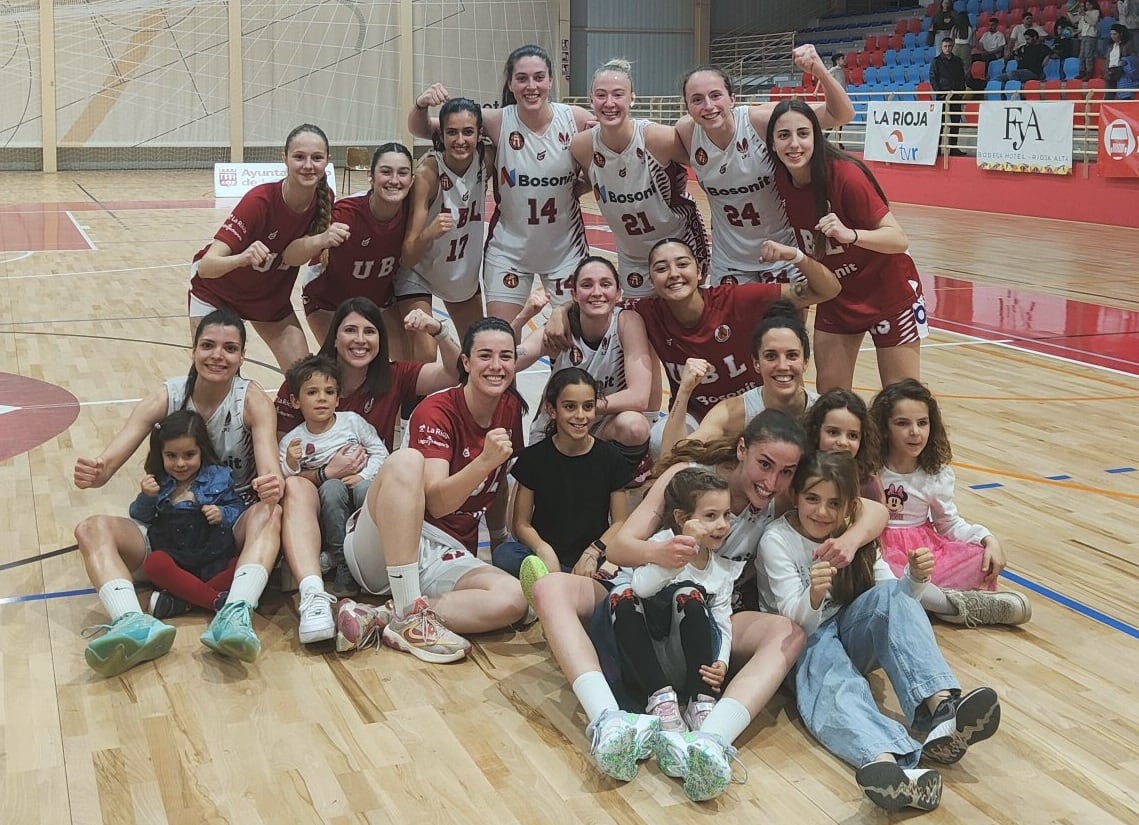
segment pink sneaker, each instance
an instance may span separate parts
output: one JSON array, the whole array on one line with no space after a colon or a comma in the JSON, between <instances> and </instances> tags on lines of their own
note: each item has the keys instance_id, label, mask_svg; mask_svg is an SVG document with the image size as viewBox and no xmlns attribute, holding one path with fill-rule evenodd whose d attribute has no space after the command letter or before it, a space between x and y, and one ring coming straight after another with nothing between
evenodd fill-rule
<instances>
[{"instance_id":1,"label":"pink sneaker","mask_svg":"<svg viewBox=\"0 0 1139 825\"><path fill-rule=\"evenodd\" d=\"M378 645L382 632L391 619L390 601L386 607L378 607L358 603L345 597L338 602L336 608L336 652L346 652L366 647L372 644Z\"/></svg>"},{"instance_id":2,"label":"pink sneaker","mask_svg":"<svg viewBox=\"0 0 1139 825\"><path fill-rule=\"evenodd\" d=\"M646 714L658 717L661 721L661 730L667 732L687 733L688 729L681 714L677 695L670 685L658 690L649 696L646 709Z\"/></svg>"},{"instance_id":3,"label":"pink sneaker","mask_svg":"<svg viewBox=\"0 0 1139 825\"><path fill-rule=\"evenodd\" d=\"M465 657L471 649L470 642L448 629L424 598L419 598L411 605L406 616L400 617L394 613L384 630L382 638L385 645L411 654L424 661L435 663L447 663L457 661Z\"/></svg>"}]
</instances>

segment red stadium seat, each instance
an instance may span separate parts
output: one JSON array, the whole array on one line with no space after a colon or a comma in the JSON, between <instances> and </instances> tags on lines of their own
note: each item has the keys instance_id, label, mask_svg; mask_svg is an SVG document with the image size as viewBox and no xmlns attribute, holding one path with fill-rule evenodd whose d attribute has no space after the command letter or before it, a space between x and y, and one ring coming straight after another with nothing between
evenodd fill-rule
<instances>
[{"instance_id":1,"label":"red stadium seat","mask_svg":"<svg viewBox=\"0 0 1139 825\"><path fill-rule=\"evenodd\" d=\"M926 10L926 17L934 17L939 9L939 3L935 2L927 5Z\"/></svg>"},{"instance_id":2,"label":"red stadium seat","mask_svg":"<svg viewBox=\"0 0 1139 825\"><path fill-rule=\"evenodd\" d=\"M896 21L895 29L895 33L903 35L908 31L908 21L904 18Z\"/></svg>"},{"instance_id":3,"label":"red stadium seat","mask_svg":"<svg viewBox=\"0 0 1139 825\"><path fill-rule=\"evenodd\" d=\"M864 50L867 52L872 52L877 50L877 35L866 35L864 43Z\"/></svg>"},{"instance_id":4,"label":"red stadium seat","mask_svg":"<svg viewBox=\"0 0 1139 825\"><path fill-rule=\"evenodd\" d=\"M899 51L905 47L904 40L904 36L900 34L896 34L889 38L887 48L893 49Z\"/></svg>"},{"instance_id":5,"label":"red stadium seat","mask_svg":"<svg viewBox=\"0 0 1139 825\"><path fill-rule=\"evenodd\" d=\"M932 87L930 83L926 82L917 83L917 100L932 100Z\"/></svg>"},{"instance_id":6,"label":"red stadium seat","mask_svg":"<svg viewBox=\"0 0 1139 825\"><path fill-rule=\"evenodd\" d=\"M1024 99L1029 100L1042 100L1041 89L1041 85L1040 81L1034 80L1028 80L1023 82L1022 91Z\"/></svg>"},{"instance_id":7,"label":"red stadium seat","mask_svg":"<svg viewBox=\"0 0 1139 825\"><path fill-rule=\"evenodd\" d=\"M976 61L971 64L970 72L972 79L984 82L987 76L987 64L982 61Z\"/></svg>"},{"instance_id":8,"label":"red stadium seat","mask_svg":"<svg viewBox=\"0 0 1139 825\"><path fill-rule=\"evenodd\" d=\"M1053 101L1058 101L1064 99L1062 83L1060 80L1046 80L1043 85L1043 91L1046 93L1042 96L1044 100Z\"/></svg>"},{"instance_id":9,"label":"red stadium seat","mask_svg":"<svg viewBox=\"0 0 1139 825\"><path fill-rule=\"evenodd\" d=\"M862 66L856 66L848 70L849 79L849 83L853 85L864 85L864 74Z\"/></svg>"},{"instance_id":10,"label":"red stadium seat","mask_svg":"<svg viewBox=\"0 0 1139 825\"><path fill-rule=\"evenodd\" d=\"M884 53L880 51L874 51L869 54L870 61L870 65L880 69L884 64Z\"/></svg>"},{"instance_id":11,"label":"red stadium seat","mask_svg":"<svg viewBox=\"0 0 1139 825\"><path fill-rule=\"evenodd\" d=\"M923 30L923 22L921 18L913 17L909 21L908 32L915 34L920 34Z\"/></svg>"}]
</instances>

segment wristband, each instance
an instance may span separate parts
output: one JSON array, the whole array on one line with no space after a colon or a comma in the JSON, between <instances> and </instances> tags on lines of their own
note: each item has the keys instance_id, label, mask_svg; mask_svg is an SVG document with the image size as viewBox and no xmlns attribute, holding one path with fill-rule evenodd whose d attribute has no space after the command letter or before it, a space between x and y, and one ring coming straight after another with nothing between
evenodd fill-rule
<instances>
[{"instance_id":1,"label":"wristband","mask_svg":"<svg viewBox=\"0 0 1139 825\"><path fill-rule=\"evenodd\" d=\"M802 262L806 256L801 248L796 250L796 256L789 262L793 264L798 264Z\"/></svg>"},{"instance_id":2,"label":"wristband","mask_svg":"<svg viewBox=\"0 0 1139 825\"><path fill-rule=\"evenodd\" d=\"M325 467L320 467L317 472L317 487L328 481Z\"/></svg>"},{"instance_id":3,"label":"wristband","mask_svg":"<svg viewBox=\"0 0 1139 825\"><path fill-rule=\"evenodd\" d=\"M445 321L440 320L440 330L432 335L433 338L438 341L449 340L454 340Z\"/></svg>"},{"instance_id":4,"label":"wristband","mask_svg":"<svg viewBox=\"0 0 1139 825\"><path fill-rule=\"evenodd\" d=\"M851 241L851 245L857 245L858 241L858 233L857 229L854 229L854 236L855 236L852 242Z\"/></svg>"}]
</instances>

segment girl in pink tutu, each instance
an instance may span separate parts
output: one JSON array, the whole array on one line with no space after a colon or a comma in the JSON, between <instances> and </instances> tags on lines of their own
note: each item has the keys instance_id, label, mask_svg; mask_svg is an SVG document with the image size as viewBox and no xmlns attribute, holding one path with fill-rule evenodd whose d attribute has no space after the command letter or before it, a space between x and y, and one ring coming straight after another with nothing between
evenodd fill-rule
<instances>
[{"instance_id":1,"label":"girl in pink tutu","mask_svg":"<svg viewBox=\"0 0 1139 825\"><path fill-rule=\"evenodd\" d=\"M1000 543L985 526L969 524L958 515L954 500L955 475L949 464L953 455L937 402L925 386L914 379L905 379L885 387L872 402L871 415L884 446L884 462L879 475L889 513L889 523L881 538L882 555L897 576L905 569L909 551L927 546L935 556L933 582L941 587L962 590L996 590L997 578L1007 562Z\"/></svg>"}]
</instances>

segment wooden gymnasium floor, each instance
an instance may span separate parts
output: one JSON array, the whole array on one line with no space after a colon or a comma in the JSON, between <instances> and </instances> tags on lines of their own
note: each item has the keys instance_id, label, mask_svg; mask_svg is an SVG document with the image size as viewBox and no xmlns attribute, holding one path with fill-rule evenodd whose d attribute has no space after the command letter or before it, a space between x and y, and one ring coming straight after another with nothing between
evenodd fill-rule
<instances>
[{"instance_id":1,"label":"wooden gymnasium floor","mask_svg":"<svg viewBox=\"0 0 1139 825\"><path fill-rule=\"evenodd\" d=\"M592 769L577 703L548 654L540 626L480 637L468 662L433 667L386 649L344 657L297 644L295 599L268 592L255 622L265 654L249 667L210 654L196 641L207 620L201 613L174 620L180 631L171 655L106 681L84 665L82 630L105 619L76 553L50 554L72 543L72 526L86 514L124 512L137 488L141 454L103 490L77 491L70 482L76 455L95 455L124 421L135 399L188 366L185 289L189 257L214 231L227 210L213 206L208 172L0 174L0 511L7 532L0 548L0 807L3 823L350 823L402 821L532 823L738 822L851 823L884 820L853 783L853 772L808 739L786 697L779 696L738 741L750 781L699 807L649 763L634 782L617 786ZM1139 725L1136 721L1138 471L1139 327L1133 230L899 205L896 209L925 278L935 328L924 351L924 376L943 399L955 446L961 511L996 530L1012 559L1004 586L1032 592L1035 619L1024 628L967 630L938 625L937 637L963 685L992 684L1003 698L1003 723L998 736L946 771L944 803L925 823L1133 823L1139 821ZM280 380L262 343L251 340L245 373L274 388ZM866 352L855 383L868 397L876 386L873 358ZM871 681L888 706L898 707L879 673ZM591 230L593 243L605 246L606 232Z\"/></svg>"}]
</instances>

